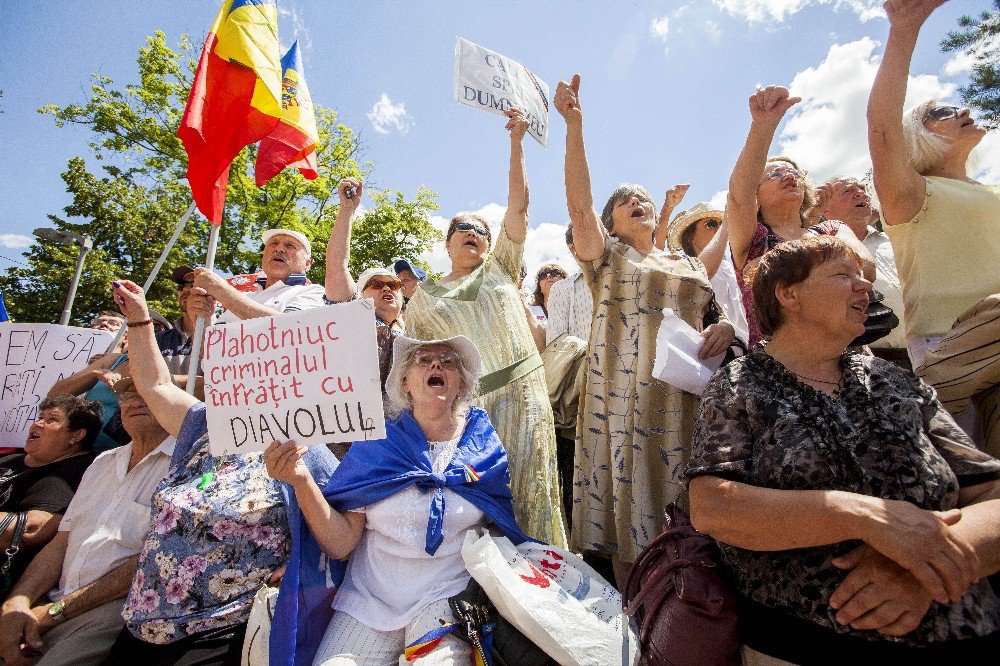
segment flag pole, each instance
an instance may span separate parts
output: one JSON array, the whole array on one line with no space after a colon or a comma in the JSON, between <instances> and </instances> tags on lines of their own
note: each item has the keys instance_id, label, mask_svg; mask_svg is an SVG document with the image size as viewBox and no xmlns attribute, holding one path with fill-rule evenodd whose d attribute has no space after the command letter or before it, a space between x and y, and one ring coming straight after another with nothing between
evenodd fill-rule
<instances>
[{"instance_id":1,"label":"flag pole","mask_svg":"<svg viewBox=\"0 0 1000 666\"><path fill-rule=\"evenodd\" d=\"M201 316L197 320L193 338L186 389L189 394L194 395L196 381L198 373L202 351L202 343L207 322L207 317ZM209 271L213 270L218 238L221 225L212 224L211 229L205 267Z\"/></svg>"},{"instance_id":2,"label":"flag pole","mask_svg":"<svg viewBox=\"0 0 1000 666\"><path fill-rule=\"evenodd\" d=\"M193 200L179 221L171 237L167 243L143 286L143 292L147 293L166 260L166 258L178 239L183 229L196 208L196 204ZM118 331L115 337L105 352L107 354L112 353L119 343L127 330L126 326L122 326Z\"/></svg>"}]
</instances>

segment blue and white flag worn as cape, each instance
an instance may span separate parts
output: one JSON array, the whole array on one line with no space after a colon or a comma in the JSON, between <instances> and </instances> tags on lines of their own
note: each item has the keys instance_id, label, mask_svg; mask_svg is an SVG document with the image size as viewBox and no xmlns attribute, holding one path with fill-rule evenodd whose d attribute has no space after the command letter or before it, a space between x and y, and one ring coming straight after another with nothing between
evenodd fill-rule
<instances>
[{"instance_id":1,"label":"blue and white flag worn as cape","mask_svg":"<svg viewBox=\"0 0 1000 666\"><path fill-rule=\"evenodd\" d=\"M443 474L433 474L427 439L412 415L408 413L386 423L387 439L355 442L323 490L324 496L337 511L343 512L373 504L413 485L425 492L433 492L426 533L425 551L433 556L443 539L442 527L445 514L445 488L456 493L483 511L488 520L516 545L528 540L514 519L507 455L485 411L471 407L466 418L466 425L453 458ZM270 636L270 662L272 666L310 666L333 613L331 606L336 589L342 583L347 561L328 562L301 516L298 504L293 501L288 507L292 538L289 560L281 585Z\"/></svg>"}]
</instances>

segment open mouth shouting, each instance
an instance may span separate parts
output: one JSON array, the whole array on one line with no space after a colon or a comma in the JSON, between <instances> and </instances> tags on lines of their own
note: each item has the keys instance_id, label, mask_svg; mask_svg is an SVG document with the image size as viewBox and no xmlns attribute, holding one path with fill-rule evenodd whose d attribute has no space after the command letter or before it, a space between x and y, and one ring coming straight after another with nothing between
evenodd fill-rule
<instances>
[{"instance_id":1,"label":"open mouth shouting","mask_svg":"<svg viewBox=\"0 0 1000 666\"><path fill-rule=\"evenodd\" d=\"M446 388L446 382L444 376L440 373L432 373L427 379L427 385L432 388Z\"/></svg>"}]
</instances>

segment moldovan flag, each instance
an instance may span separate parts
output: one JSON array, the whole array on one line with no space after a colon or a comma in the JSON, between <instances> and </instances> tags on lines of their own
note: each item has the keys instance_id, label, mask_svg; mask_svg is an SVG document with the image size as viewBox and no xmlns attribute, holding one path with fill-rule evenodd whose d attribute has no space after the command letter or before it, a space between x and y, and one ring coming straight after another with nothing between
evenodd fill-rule
<instances>
[{"instance_id":1,"label":"moldovan flag","mask_svg":"<svg viewBox=\"0 0 1000 666\"><path fill-rule=\"evenodd\" d=\"M188 154L188 179L199 210L215 225L221 224L231 161L244 147L261 139L273 130L281 116L281 83L276 0L225 0L206 40L178 133Z\"/></svg>"},{"instance_id":2,"label":"moldovan flag","mask_svg":"<svg viewBox=\"0 0 1000 666\"><path fill-rule=\"evenodd\" d=\"M305 80L298 42L296 40L281 61L283 75L281 86L281 100L282 112L280 121L267 137L261 140L255 167L255 179L257 186L262 187L287 166L298 168L305 178L312 180L317 178L316 146L318 139L315 116L310 94Z\"/></svg>"}]
</instances>

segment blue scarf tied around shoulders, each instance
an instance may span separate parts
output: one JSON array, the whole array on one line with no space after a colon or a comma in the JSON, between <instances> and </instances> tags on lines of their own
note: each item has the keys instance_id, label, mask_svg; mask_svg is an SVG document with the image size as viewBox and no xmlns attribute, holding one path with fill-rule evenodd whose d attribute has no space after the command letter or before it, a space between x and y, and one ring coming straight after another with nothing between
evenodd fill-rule
<instances>
[{"instance_id":1,"label":"blue scarf tied around shoulders","mask_svg":"<svg viewBox=\"0 0 1000 666\"><path fill-rule=\"evenodd\" d=\"M427 439L411 413L404 413L399 419L386 421L386 439L355 442L326 485L322 493L332 507L341 512L368 506L413 485L425 492L433 492L426 531L425 551L432 556L442 542L445 511L445 488L456 493L480 509L491 522L516 545L530 539L518 527L514 517L506 452L485 411L471 407L466 418L466 425L454 455L443 474L433 474ZM333 615L331 606L336 590L342 582L347 565L346 561L327 561L301 516L297 502L289 506L289 520L294 527L288 564L281 584L270 636L270 662L272 666L309 666ZM328 588L328 577L334 586Z\"/></svg>"}]
</instances>

